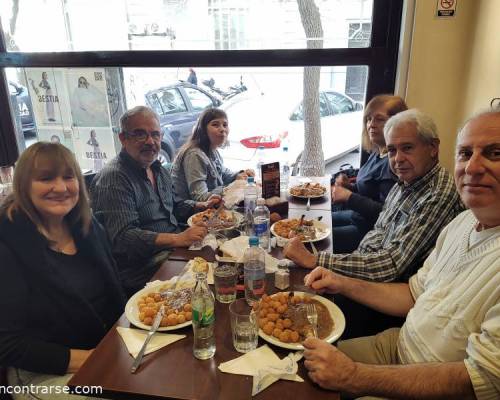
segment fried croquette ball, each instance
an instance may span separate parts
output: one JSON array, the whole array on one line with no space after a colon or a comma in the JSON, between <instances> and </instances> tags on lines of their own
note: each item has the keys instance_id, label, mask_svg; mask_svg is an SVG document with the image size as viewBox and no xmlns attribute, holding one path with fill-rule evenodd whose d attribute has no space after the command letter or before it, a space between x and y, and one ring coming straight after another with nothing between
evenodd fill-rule
<instances>
[{"instance_id":1,"label":"fried croquette ball","mask_svg":"<svg viewBox=\"0 0 500 400\"><path fill-rule=\"evenodd\" d=\"M267 302L265 303L270 303L268 302L272 301L271 297L266 294L265 293L262 297L262 301Z\"/></svg>"},{"instance_id":2,"label":"fried croquette ball","mask_svg":"<svg viewBox=\"0 0 500 400\"><path fill-rule=\"evenodd\" d=\"M153 297L148 296L145 300L146 303L153 303L155 302Z\"/></svg>"},{"instance_id":3,"label":"fried croquette ball","mask_svg":"<svg viewBox=\"0 0 500 400\"><path fill-rule=\"evenodd\" d=\"M272 335L274 328L274 323L270 322L269 322L264 326L263 331L268 335Z\"/></svg>"},{"instance_id":4,"label":"fried croquette ball","mask_svg":"<svg viewBox=\"0 0 500 400\"><path fill-rule=\"evenodd\" d=\"M280 296L280 300L279 298L280 303L286 305L288 301L288 299L286 295Z\"/></svg>"},{"instance_id":5,"label":"fried croquette ball","mask_svg":"<svg viewBox=\"0 0 500 400\"><path fill-rule=\"evenodd\" d=\"M143 322L145 318L145 314L144 312L140 312L139 315L139 319L142 323Z\"/></svg>"},{"instance_id":6,"label":"fried croquette ball","mask_svg":"<svg viewBox=\"0 0 500 400\"><path fill-rule=\"evenodd\" d=\"M275 308L273 309L277 311L278 309L281 305L282 304L278 301L274 301L272 304L272 307Z\"/></svg>"},{"instance_id":7,"label":"fried croquette ball","mask_svg":"<svg viewBox=\"0 0 500 400\"><path fill-rule=\"evenodd\" d=\"M283 320L283 325L285 328L289 328L292 326L292 322L291 319L287 318Z\"/></svg>"},{"instance_id":8,"label":"fried croquette ball","mask_svg":"<svg viewBox=\"0 0 500 400\"><path fill-rule=\"evenodd\" d=\"M307 296L309 295L303 297L303 302L307 304L307 303L311 303L312 301L312 300L311 296Z\"/></svg>"},{"instance_id":9,"label":"fried croquette ball","mask_svg":"<svg viewBox=\"0 0 500 400\"><path fill-rule=\"evenodd\" d=\"M183 310L186 312L188 312L192 310L191 304L189 303L188 303L183 306Z\"/></svg>"},{"instance_id":10,"label":"fried croquette ball","mask_svg":"<svg viewBox=\"0 0 500 400\"><path fill-rule=\"evenodd\" d=\"M259 320L259 326L262 330L267 323L268 323L268 319L266 318L262 318L260 319Z\"/></svg>"},{"instance_id":11,"label":"fried croquette ball","mask_svg":"<svg viewBox=\"0 0 500 400\"><path fill-rule=\"evenodd\" d=\"M279 339L280 336L282 332L282 329L276 328L273 331L273 336Z\"/></svg>"},{"instance_id":12,"label":"fried croquette ball","mask_svg":"<svg viewBox=\"0 0 500 400\"><path fill-rule=\"evenodd\" d=\"M153 318L151 317L145 317L143 323L146 325L152 325L153 321Z\"/></svg>"},{"instance_id":13,"label":"fried croquette ball","mask_svg":"<svg viewBox=\"0 0 500 400\"><path fill-rule=\"evenodd\" d=\"M290 341L293 342L298 342L299 340L299 333L295 331L292 331L290 334Z\"/></svg>"},{"instance_id":14,"label":"fried croquette ball","mask_svg":"<svg viewBox=\"0 0 500 400\"><path fill-rule=\"evenodd\" d=\"M279 339L279 340L285 343L288 343L290 340L290 333L286 331L284 331L280 334Z\"/></svg>"},{"instance_id":15,"label":"fried croquette ball","mask_svg":"<svg viewBox=\"0 0 500 400\"><path fill-rule=\"evenodd\" d=\"M259 312L259 317L263 318L266 317L266 316L268 313L267 309L261 309Z\"/></svg>"},{"instance_id":16,"label":"fried croquette ball","mask_svg":"<svg viewBox=\"0 0 500 400\"><path fill-rule=\"evenodd\" d=\"M167 322L168 326L170 326L177 325L178 317L176 314L169 314L167 317Z\"/></svg>"},{"instance_id":17,"label":"fried croquette ball","mask_svg":"<svg viewBox=\"0 0 500 400\"><path fill-rule=\"evenodd\" d=\"M168 326L168 320L167 316L164 316L161 321L160 323L160 327L164 327Z\"/></svg>"},{"instance_id":18,"label":"fried croquette ball","mask_svg":"<svg viewBox=\"0 0 500 400\"><path fill-rule=\"evenodd\" d=\"M267 316L268 320L273 322L277 321L277 320L279 317L280 316L276 313L268 313Z\"/></svg>"},{"instance_id":19,"label":"fried croquette ball","mask_svg":"<svg viewBox=\"0 0 500 400\"><path fill-rule=\"evenodd\" d=\"M192 319L192 313L191 311L187 311L184 313L186 320L187 321L188 321Z\"/></svg>"},{"instance_id":20,"label":"fried croquette ball","mask_svg":"<svg viewBox=\"0 0 500 400\"><path fill-rule=\"evenodd\" d=\"M146 307L143 312L145 316L145 317L149 317L153 318L156 313L156 310L152 307Z\"/></svg>"},{"instance_id":21,"label":"fried croquette ball","mask_svg":"<svg viewBox=\"0 0 500 400\"><path fill-rule=\"evenodd\" d=\"M154 293L153 297L155 302L160 302L162 299L160 294L158 293Z\"/></svg>"},{"instance_id":22,"label":"fried croquette ball","mask_svg":"<svg viewBox=\"0 0 500 400\"><path fill-rule=\"evenodd\" d=\"M177 315L177 322L178 324L182 324L182 323L186 322L186 318L184 313Z\"/></svg>"},{"instance_id":23,"label":"fried croquette ball","mask_svg":"<svg viewBox=\"0 0 500 400\"><path fill-rule=\"evenodd\" d=\"M283 304L279 306L277 310L279 314L282 314L286 312L287 308L288 308L286 304Z\"/></svg>"},{"instance_id":24,"label":"fried croquette ball","mask_svg":"<svg viewBox=\"0 0 500 400\"><path fill-rule=\"evenodd\" d=\"M284 326L281 322L277 322L275 325L275 328L277 328L281 330L285 329L284 328Z\"/></svg>"}]
</instances>

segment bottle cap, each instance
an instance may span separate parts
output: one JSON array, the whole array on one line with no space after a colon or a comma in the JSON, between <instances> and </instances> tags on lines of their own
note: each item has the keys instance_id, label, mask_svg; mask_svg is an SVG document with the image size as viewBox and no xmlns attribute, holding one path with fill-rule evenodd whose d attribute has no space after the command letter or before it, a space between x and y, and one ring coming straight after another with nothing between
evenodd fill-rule
<instances>
[{"instance_id":1,"label":"bottle cap","mask_svg":"<svg viewBox=\"0 0 500 400\"><path fill-rule=\"evenodd\" d=\"M264 146L263 145L259 145L258 148L259 150L263 150L264 148Z\"/></svg>"},{"instance_id":2,"label":"bottle cap","mask_svg":"<svg viewBox=\"0 0 500 400\"><path fill-rule=\"evenodd\" d=\"M259 244L259 238L255 236L250 236L249 239L249 246L258 246Z\"/></svg>"},{"instance_id":3,"label":"bottle cap","mask_svg":"<svg viewBox=\"0 0 500 400\"><path fill-rule=\"evenodd\" d=\"M263 198L258 198L257 203L257 205L265 205L265 199Z\"/></svg>"},{"instance_id":4,"label":"bottle cap","mask_svg":"<svg viewBox=\"0 0 500 400\"><path fill-rule=\"evenodd\" d=\"M254 181L254 177L252 176L248 176L247 179L247 183L253 183Z\"/></svg>"},{"instance_id":5,"label":"bottle cap","mask_svg":"<svg viewBox=\"0 0 500 400\"><path fill-rule=\"evenodd\" d=\"M284 152L288 151L288 146L283 146L283 151L286 151Z\"/></svg>"}]
</instances>

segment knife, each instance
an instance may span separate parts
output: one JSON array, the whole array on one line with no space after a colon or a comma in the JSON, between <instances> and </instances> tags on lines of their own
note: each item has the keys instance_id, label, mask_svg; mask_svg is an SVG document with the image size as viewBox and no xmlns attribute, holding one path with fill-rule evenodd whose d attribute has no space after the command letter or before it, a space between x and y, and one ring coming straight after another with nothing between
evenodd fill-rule
<instances>
[{"instance_id":1,"label":"knife","mask_svg":"<svg viewBox=\"0 0 500 400\"><path fill-rule=\"evenodd\" d=\"M135 373L139 367L141 363L143 357L148 344L153 336L156 332L159 326L164 315L164 305L162 305L159 311L156 316L148 334L131 368L131 373Z\"/></svg>"}]
</instances>

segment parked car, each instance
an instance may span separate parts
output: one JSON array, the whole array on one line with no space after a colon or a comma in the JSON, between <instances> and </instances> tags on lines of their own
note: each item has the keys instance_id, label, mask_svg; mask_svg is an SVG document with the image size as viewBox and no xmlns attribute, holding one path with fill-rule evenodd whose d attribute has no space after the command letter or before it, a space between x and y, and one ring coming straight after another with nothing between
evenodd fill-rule
<instances>
[{"instance_id":1,"label":"parked car","mask_svg":"<svg viewBox=\"0 0 500 400\"><path fill-rule=\"evenodd\" d=\"M219 107L222 103L220 100L205 90L195 85L183 81L150 91L145 96L147 104L156 111L160 118L160 124L164 133L164 137L160 154L160 161L164 164L171 161L176 151L186 142L190 135L200 113L205 109L209 107Z\"/></svg>"},{"instance_id":2,"label":"parked car","mask_svg":"<svg viewBox=\"0 0 500 400\"><path fill-rule=\"evenodd\" d=\"M15 96L17 104L16 112L19 117L21 121L22 129L24 134L35 134L35 124L34 122L32 105L27 88L23 86L12 81L8 81L9 90L10 94Z\"/></svg>"},{"instance_id":3,"label":"parked car","mask_svg":"<svg viewBox=\"0 0 500 400\"><path fill-rule=\"evenodd\" d=\"M288 149L288 162L293 165L304 148L304 124L303 105L301 99L297 96L285 96L281 93L280 96L258 95L236 102L229 102L222 105L228 116L230 130L229 137L229 144L222 152L225 164L230 167L252 167L258 156L265 162L279 161L283 156L283 143L287 143ZM359 147L361 139L362 111L363 105L355 101L348 96L333 90L321 90L319 96L322 142L325 164ZM258 146L264 146L263 154L257 155Z\"/></svg>"}]
</instances>

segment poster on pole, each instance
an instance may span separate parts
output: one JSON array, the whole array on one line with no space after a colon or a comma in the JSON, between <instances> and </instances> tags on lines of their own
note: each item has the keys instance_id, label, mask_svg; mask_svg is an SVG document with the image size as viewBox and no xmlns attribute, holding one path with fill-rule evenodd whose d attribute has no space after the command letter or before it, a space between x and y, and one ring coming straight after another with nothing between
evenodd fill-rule
<instances>
[{"instance_id":1,"label":"poster on pole","mask_svg":"<svg viewBox=\"0 0 500 400\"><path fill-rule=\"evenodd\" d=\"M73 127L74 133L75 153L82 169L90 170L93 172L99 172L104 166L108 162L116 156L116 151L113 136L113 132L111 127Z\"/></svg>"}]
</instances>

